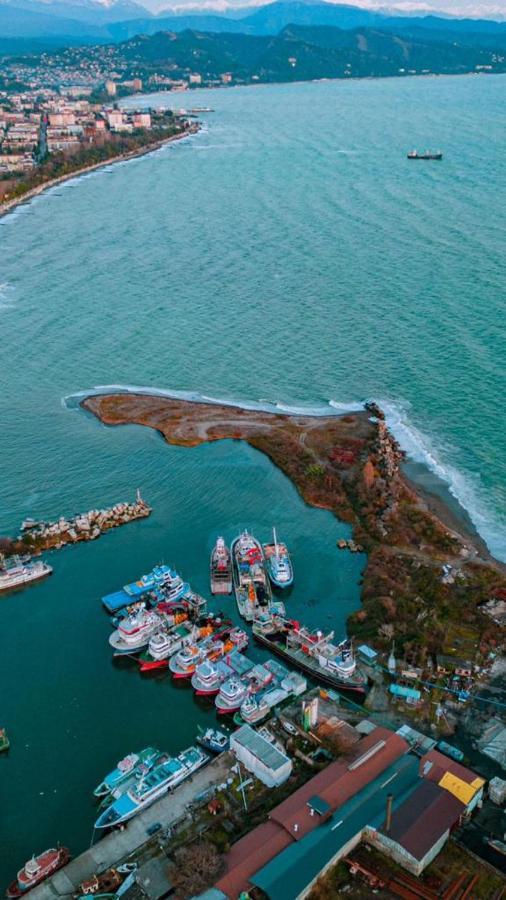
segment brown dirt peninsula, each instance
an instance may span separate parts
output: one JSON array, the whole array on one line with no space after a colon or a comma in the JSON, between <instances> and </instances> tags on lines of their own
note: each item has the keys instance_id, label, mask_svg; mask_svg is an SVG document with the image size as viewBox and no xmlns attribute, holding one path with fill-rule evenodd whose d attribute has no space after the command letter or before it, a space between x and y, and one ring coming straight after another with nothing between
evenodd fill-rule
<instances>
[{"instance_id":1,"label":"brown dirt peninsula","mask_svg":"<svg viewBox=\"0 0 506 900\"><path fill-rule=\"evenodd\" d=\"M353 526L355 540L368 552L362 587L362 608L350 617L348 625L350 632L386 649L393 637L411 661L423 664L428 654L445 653L468 656L473 655L476 661L504 641L504 633L481 612L480 605L506 590L504 568L489 556L481 540L458 526L458 520L440 504L436 512L402 475L402 452L385 425L382 412L376 408L341 416L320 417L271 413L232 406L159 397L145 394L122 393L90 396L80 404L106 425L141 424L158 430L169 444L191 447L209 441L224 439L244 440L265 454L293 481L306 503L327 509Z\"/></svg>"}]
</instances>

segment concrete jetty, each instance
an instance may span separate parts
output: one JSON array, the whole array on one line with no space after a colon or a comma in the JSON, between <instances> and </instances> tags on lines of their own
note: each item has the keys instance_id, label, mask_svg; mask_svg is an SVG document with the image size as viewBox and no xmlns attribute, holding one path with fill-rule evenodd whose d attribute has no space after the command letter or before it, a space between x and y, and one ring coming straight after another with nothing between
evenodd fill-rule
<instances>
[{"instance_id":1,"label":"concrete jetty","mask_svg":"<svg viewBox=\"0 0 506 900\"><path fill-rule=\"evenodd\" d=\"M152 510L137 491L136 500L132 503L118 503L109 508L94 509L70 518L61 517L57 522L36 522L27 519L22 526L22 532L17 539L33 547L35 552L40 552L44 550L58 549L70 543L94 540L107 531L135 520L149 516Z\"/></svg>"},{"instance_id":2,"label":"concrete jetty","mask_svg":"<svg viewBox=\"0 0 506 900\"><path fill-rule=\"evenodd\" d=\"M153 838L146 831L153 824L160 823L163 829L169 828L187 815L191 815L190 808L200 796L214 787L223 783L231 774L231 768L235 763L235 758L232 753L226 752L221 754L204 768L198 771L188 780L128 822L124 830L114 830L47 880L30 892L30 900L52 900L73 895L81 882L111 867L124 862L136 851ZM65 836L62 832L62 842L65 843Z\"/></svg>"}]
</instances>

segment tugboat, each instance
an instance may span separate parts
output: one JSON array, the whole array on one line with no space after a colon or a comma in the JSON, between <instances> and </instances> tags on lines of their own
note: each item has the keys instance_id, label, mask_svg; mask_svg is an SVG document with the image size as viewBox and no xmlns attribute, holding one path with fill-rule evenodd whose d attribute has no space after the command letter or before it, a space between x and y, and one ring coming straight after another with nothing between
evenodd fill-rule
<instances>
[{"instance_id":1,"label":"tugboat","mask_svg":"<svg viewBox=\"0 0 506 900\"><path fill-rule=\"evenodd\" d=\"M210 577L211 593L215 595L231 594L232 590L232 567L230 550L225 544L223 537L218 537L216 544L211 553L210 566Z\"/></svg>"},{"instance_id":2,"label":"tugboat","mask_svg":"<svg viewBox=\"0 0 506 900\"><path fill-rule=\"evenodd\" d=\"M428 151L421 153L415 150L408 152L407 157L410 160L438 160L438 161L443 159L443 153L439 151L432 152Z\"/></svg>"},{"instance_id":3,"label":"tugboat","mask_svg":"<svg viewBox=\"0 0 506 900\"><path fill-rule=\"evenodd\" d=\"M229 747L229 739L226 734L217 729L208 728L205 732L201 734L196 738L197 742L207 750L216 755L228 749Z\"/></svg>"},{"instance_id":4,"label":"tugboat","mask_svg":"<svg viewBox=\"0 0 506 900\"><path fill-rule=\"evenodd\" d=\"M232 541L233 580L237 606L240 614L247 621L251 621L263 610L271 608L272 593L265 569L265 562L262 548L259 542L246 531Z\"/></svg>"},{"instance_id":5,"label":"tugboat","mask_svg":"<svg viewBox=\"0 0 506 900\"><path fill-rule=\"evenodd\" d=\"M66 865L70 859L70 853L68 849L63 847L49 849L38 855L37 857L33 856L17 874L17 878L8 886L6 893L6 897L12 899L21 897L25 893L33 888L52 875L56 871Z\"/></svg>"},{"instance_id":6,"label":"tugboat","mask_svg":"<svg viewBox=\"0 0 506 900\"><path fill-rule=\"evenodd\" d=\"M290 587L293 583L293 569L289 553L286 545L282 543L278 543L275 529L273 529L273 544L263 544L263 549L265 557L267 573L273 586L281 589Z\"/></svg>"},{"instance_id":7,"label":"tugboat","mask_svg":"<svg viewBox=\"0 0 506 900\"><path fill-rule=\"evenodd\" d=\"M358 667L351 640L346 639L337 644L332 643L334 632L325 635L320 631L311 631L298 622L264 613L254 621L253 628L254 639L265 645L269 650L316 679L337 689L365 693L367 686L367 675Z\"/></svg>"}]
</instances>

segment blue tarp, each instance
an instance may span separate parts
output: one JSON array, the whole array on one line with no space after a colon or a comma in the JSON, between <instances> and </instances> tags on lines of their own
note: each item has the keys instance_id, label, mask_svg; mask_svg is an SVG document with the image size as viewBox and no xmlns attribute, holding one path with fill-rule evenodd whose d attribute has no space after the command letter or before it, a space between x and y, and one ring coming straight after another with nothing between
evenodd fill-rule
<instances>
[{"instance_id":1,"label":"blue tarp","mask_svg":"<svg viewBox=\"0 0 506 900\"><path fill-rule=\"evenodd\" d=\"M124 607L132 603L132 597L127 594L124 590L122 590L102 597L102 602L107 611L111 614L118 611Z\"/></svg>"}]
</instances>

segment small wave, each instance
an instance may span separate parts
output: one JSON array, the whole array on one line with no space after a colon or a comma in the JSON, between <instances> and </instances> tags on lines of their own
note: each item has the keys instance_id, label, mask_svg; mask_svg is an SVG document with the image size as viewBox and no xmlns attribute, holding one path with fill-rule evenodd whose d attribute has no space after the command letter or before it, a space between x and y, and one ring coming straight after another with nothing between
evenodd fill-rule
<instances>
[{"instance_id":1,"label":"small wave","mask_svg":"<svg viewBox=\"0 0 506 900\"><path fill-rule=\"evenodd\" d=\"M2 282L4 283L0 283L0 310L11 308L14 303L14 286L7 282Z\"/></svg>"},{"instance_id":2,"label":"small wave","mask_svg":"<svg viewBox=\"0 0 506 900\"><path fill-rule=\"evenodd\" d=\"M504 529L499 521L495 521L493 514L481 496L482 490L479 479L470 473L463 472L443 460L444 452L439 449L434 439L420 430L410 421L409 414L411 407L407 401L378 400L376 401L385 414L386 421L391 431L409 458L424 465L443 482L447 485L451 494L467 512L480 536L484 539L491 552L499 559L506 561L506 544L504 538Z\"/></svg>"},{"instance_id":3,"label":"small wave","mask_svg":"<svg viewBox=\"0 0 506 900\"><path fill-rule=\"evenodd\" d=\"M109 393L132 393L176 399L234 407L252 411L261 411L275 414L281 412L290 415L297 415L321 417L332 415L341 415L346 412L358 411L364 408L360 403L346 403L340 404L332 400L330 406L336 410L333 414L328 404L297 406L267 400L251 401L233 397L213 397L199 392L156 388L152 387L127 384L109 384L107 385L96 385L90 389L75 392L62 398L62 404L70 409L78 408L81 400L86 397Z\"/></svg>"},{"instance_id":4,"label":"small wave","mask_svg":"<svg viewBox=\"0 0 506 900\"><path fill-rule=\"evenodd\" d=\"M356 401L345 402L341 402L333 400L329 400L329 405L339 413L342 414L351 413L360 411L364 409L364 403Z\"/></svg>"}]
</instances>

